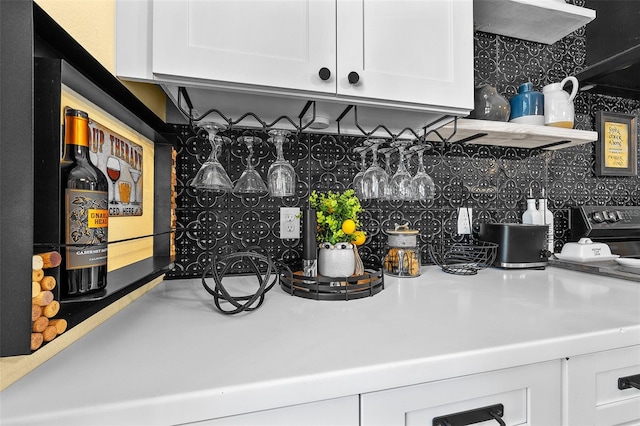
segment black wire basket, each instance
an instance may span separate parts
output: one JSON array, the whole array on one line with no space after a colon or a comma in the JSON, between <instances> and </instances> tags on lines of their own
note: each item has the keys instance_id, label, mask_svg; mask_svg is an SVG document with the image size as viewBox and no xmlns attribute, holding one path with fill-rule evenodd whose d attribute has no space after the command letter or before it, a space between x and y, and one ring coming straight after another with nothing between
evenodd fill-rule
<instances>
[{"instance_id":1,"label":"black wire basket","mask_svg":"<svg viewBox=\"0 0 640 426\"><path fill-rule=\"evenodd\" d=\"M433 262L439 266L445 272L457 275L475 275L478 271L486 268L490 266L494 263L497 252L498 244L489 242L478 241L473 243L432 244L429 244L429 254Z\"/></svg>"}]
</instances>

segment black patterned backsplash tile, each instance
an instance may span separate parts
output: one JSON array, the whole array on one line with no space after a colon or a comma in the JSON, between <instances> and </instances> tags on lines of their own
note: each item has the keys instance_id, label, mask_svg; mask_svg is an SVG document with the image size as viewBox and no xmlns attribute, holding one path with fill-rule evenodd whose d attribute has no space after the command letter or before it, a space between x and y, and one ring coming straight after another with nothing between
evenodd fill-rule
<instances>
[{"instance_id":1,"label":"black patterned backsplash tile","mask_svg":"<svg viewBox=\"0 0 640 426\"><path fill-rule=\"evenodd\" d=\"M546 151L474 145L440 144L425 152L424 165L436 184L436 198L431 201L412 202L367 200L362 202L365 211L361 218L368 236L367 241L359 250L366 263L381 264L387 238L383 230L405 223L420 231L418 242L423 248L423 262L428 262L427 244L462 240L466 237L457 234L457 210L461 207L473 208L473 225L489 222L519 222L526 207L526 196L531 188L537 197L543 188L549 197L549 207L554 213L555 247L558 251L570 236L569 214L571 207L584 204L607 205L640 205L640 177L596 177L595 172L595 154L594 143L555 151ZM280 240L279 208L285 206L305 206L311 189L341 191L350 187L354 175L361 170L360 157L352 148L362 144L363 137L310 134L302 134L285 145L285 158L294 165L298 180L295 196L280 199L262 195L255 196L219 195L194 190L189 186L193 177L210 152L208 142L195 136L183 125L177 144L177 192L176 269L167 275L172 278L199 277L215 256L230 250L254 248L292 265L300 260L302 251L301 240ZM583 28L550 46L481 32L475 34L475 86L494 85L507 99L516 94L520 84L530 80L537 91L547 84L559 81L585 67L586 42ZM594 130L596 111L611 111L638 115L640 108L638 101L579 92L575 100L575 129ZM223 133L235 142L223 148L220 159L233 182L238 179L246 165L247 148L235 140L248 130L236 129ZM251 132L265 141L255 148L254 160L258 160L257 169L265 179L270 164L275 160L275 149L264 132ZM410 158L408 169L413 174L417 170L416 156ZM392 170L397 163L397 153L391 157ZM380 154L379 163L384 166L384 156ZM372 162L369 154L365 164ZM582 5L580 0L571 3Z\"/></svg>"}]
</instances>

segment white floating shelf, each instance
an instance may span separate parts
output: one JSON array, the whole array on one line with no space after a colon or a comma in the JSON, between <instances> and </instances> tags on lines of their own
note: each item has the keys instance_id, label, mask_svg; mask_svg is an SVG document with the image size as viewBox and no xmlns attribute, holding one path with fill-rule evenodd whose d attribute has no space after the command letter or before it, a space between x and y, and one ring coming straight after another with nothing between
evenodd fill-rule
<instances>
[{"instance_id":1,"label":"white floating shelf","mask_svg":"<svg viewBox=\"0 0 640 426\"><path fill-rule=\"evenodd\" d=\"M469 144L524 148L530 149L539 148L550 150L555 150L592 142L598 140L598 133L594 131L587 131L544 126L471 119L458 119L456 132L450 141L455 142L464 141ZM448 137L453 131L455 125L451 123L442 127L438 132L444 137ZM437 141L436 135L429 135L428 140Z\"/></svg>"},{"instance_id":2,"label":"white floating shelf","mask_svg":"<svg viewBox=\"0 0 640 426\"><path fill-rule=\"evenodd\" d=\"M595 10L567 4L564 0L474 0L474 26L476 30L491 33L547 44L552 44L595 19L596 15Z\"/></svg>"}]
</instances>

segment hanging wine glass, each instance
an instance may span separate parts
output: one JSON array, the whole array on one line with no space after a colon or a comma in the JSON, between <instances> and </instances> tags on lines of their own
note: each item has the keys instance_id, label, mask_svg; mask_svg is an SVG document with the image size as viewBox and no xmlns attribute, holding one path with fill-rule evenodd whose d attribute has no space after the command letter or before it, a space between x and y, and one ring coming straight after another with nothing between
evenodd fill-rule
<instances>
[{"instance_id":1,"label":"hanging wine glass","mask_svg":"<svg viewBox=\"0 0 640 426\"><path fill-rule=\"evenodd\" d=\"M364 146L354 148L354 152L360 155L361 164L360 171L354 176L353 183L353 188L357 197L364 200L364 194L363 187L362 183L364 174L367 168L366 165L366 155L370 147Z\"/></svg>"},{"instance_id":2,"label":"hanging wine glass","mask_svg":"<svg viewBox=\"0 0 640 426\"><path fill-rule=\"evenodd\" d=\"M286 130L274 129L269 132L270 137L268 141L275 144L277 157L275 162L270 165L267 176L268 187L271 196L278 197L285 197L295 195L296 183L297 177L294 169L292 165L284 159L283 150L283 144L291 133Z\"/></svg>"},{"instance_id":3,"label":"hanging wine glass","mask_svg":"<svg viewBox=\"0 0 640 426\"><path fill-rule=\"evenodd\" d=\"M108 178L112 181L113 195L111 201L110 199L110 204L118 204L118 201L116 199L116 183L120 177L121 173L121 168L119 159L115 157L109 156L106 163L107 172Z\"/></svg>"},{"instance_id":4,"label":"hanging wine glass","mask_svg":"<svg viewBox=\"0 0 640 426\"><path fill-rule=\"evenodd\" d=\"M397 149L393 147L384 147L379 149L378 148L378 152L384 155L385 159L385 172L387 176L388 181L393 174L391 168L391 158L394 151ZM388 200L391 199L391 188L389 184L385 188L384 199Z\"/></svg>"},{"instance_id":5,"label":"hanging wine glass","mask_svg":"<svg viewBox=\"0 0 640 426\"><path fill-rule=\"evenodd\" d=\"M201 122L198 127L206 131L208 135L208 139L211 145L211 152L208 158L199 170L190 185L201 190L229 192L232 188L232 183L226 172L217 157L224 143L230 143L230 139L222 136L216 136L219 131L228 129L225 125L213 122Z\"/></svg>"},{"instance_id":6,"label":"hanging wine glass","mask_svg":"<svg viewBox=\"0 0 640 426\"><path fill-rule=\"evenodd\" d=\"M407 140L397 140L392 143L392 146L398 148L399 154L399 160L396 172L391 179L389 184L391 188L391 195L392 199L403 200L412 200L412 190L411 183L412 177L411 175L405 166L405 149L411 142Z\"/></svg>"},{"instance_id":7,"label":"hanging wine glass","mask_svg":"<svg viewBox=\"0 0 640 426\"><path fill-rule=\"evenodd\" d=\"M384 169L378 165L377 154L378 147L386 141L383 139L368 139L364 144L370 146L372 153L372 162L368 169L365 172L362 179L363 199L383 199L385 194L386 188L388 184L388 177Z\"/></svg>"},{"instance_id":8,"label":"hanging wine glass","mask_svg":"<svg viewBox=\"0 0 640 426\"><path fill-rule=\"evenodd\" d=\"M416 145L409 148L410 151L417 153L418 157L418 169L415 175L412 179L411 183L414 199L418 201L423 200L433 200L435 197L435 185L433 180L426 172L424 165L423 157L424 151L431 147L428 145Z\"/></svg>"},{"instance_id":9,"label":"hanging wine glass","mask_svg":"<svg viewBox=\"0 0 640 426\"><path fill-rule=\"evenodd\" d=\"M269 192L268 191L267 187L259 173L255 169L253 165L253 148L254 144L262 142L262 139L254 136L240 136L237 141L245 144L249 152L249 153L246 159L246 165L245 169L240 177L237 181L232 192L238 194L243 193L256 193L260 194Z\"/></svg>"}]
</instances>

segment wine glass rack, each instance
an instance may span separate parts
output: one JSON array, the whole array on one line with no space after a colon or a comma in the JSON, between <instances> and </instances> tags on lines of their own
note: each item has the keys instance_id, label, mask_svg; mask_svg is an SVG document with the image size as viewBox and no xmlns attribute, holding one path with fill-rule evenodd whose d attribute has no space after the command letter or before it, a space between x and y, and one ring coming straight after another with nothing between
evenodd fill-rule
<instances>
[{"instance_id":1,"label":"wine glass rack","mask_svg":"<svg viewBox=\"0 0 640 426\"><path fill-rule=\"evenodd\" d=\"M310 128L317 118L316 109L316 101L308 100L296 119L283 115L270 122L266 122L253 112L246 112L234 120L226 115L218 109L212 108L199 115L194 116L194 109L186 88L181 86L178 91L178 98L177 107L187 118L191 129L197 134L197 127L196 123L213 114L217 116L226 123L229 131L236 127L242 127L243 122L252 119L258 122L264 132L277 127L281 123L287 123L293 127L298 134ZM353 118L355 126L364 136L369 137L380 131L385 132L393 140L406 136L416 139L426 140L427 137L433 134L443 144L450 142L457 132L457 116L445 115L422 127L422 135L418 134L413 128L407 127L394 134L385 124L379 124L367 132L358 121L358 105L348 105L336 119L338 134L342 134L340 125L348 114L353 111ZM453 122L453 128L450 134L444 137L440 131L441 127ZM186 105L188 109L182 108L182 99ZM303 118L308 118L303 124Z\"/></svg>"}]
</instances>

